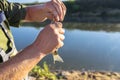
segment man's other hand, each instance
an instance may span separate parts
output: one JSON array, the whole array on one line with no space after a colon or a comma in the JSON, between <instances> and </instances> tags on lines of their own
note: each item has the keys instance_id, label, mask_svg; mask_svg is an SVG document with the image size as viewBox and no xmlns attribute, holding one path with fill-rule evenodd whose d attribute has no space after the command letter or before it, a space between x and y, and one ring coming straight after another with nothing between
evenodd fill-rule
<instances>
[{"instance_id":1,"label":"man's other hand","mask_svg":"<svg viewBox=\"0 0 120 80\"><path fill-rule=\"evenodd\" d=\"M49 2L47 2L43 4L30 6L26 8L27 12L25 19L25 20L29 21L42 22L46 20L47 19L53 20L56 21L63 21L66 13L66 7L62 1L58 0L52 0Z\"/></svg>"}]
</instances>

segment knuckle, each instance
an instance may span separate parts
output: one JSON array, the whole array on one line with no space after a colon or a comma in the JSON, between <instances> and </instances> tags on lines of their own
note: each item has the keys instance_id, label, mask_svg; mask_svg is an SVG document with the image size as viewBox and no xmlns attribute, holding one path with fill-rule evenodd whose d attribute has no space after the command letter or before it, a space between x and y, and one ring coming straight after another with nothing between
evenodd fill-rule
<instances>
[{"instance_id":1,"label":"knuckle","mask_svg":"<svg viewBox=\"0 0 120 80\"><path fill-rule=\"evenodd\" d=\"M58 47L61 47L61 43L60 40L58 45L60 46Z\"/></svg>"},{"instance_id":2,"label":"knuckle","mask_svg":"<svg viewBox=\"0 0 120 80\"><path fill-rule=\"evenodd\" d=\"M64 38L64 35L61 35L60 38L62 40L64 40L65 36Z\"/></svg>"},{"instance_id":3,"label":"knuckle","mask_svg":"<svg viewBox=\"0 0 120 80\"><path fill-rule=\"evenodd\" d=\"M56 46L60 44L59 40L60 39L56 38Z\"/></svg>"},{"instance_id":4,"label":"knuckle","mask_svg":"<svg viewBox=\"0 0 120 80\"><path fill-rule=\"evenodd\" d=\"M64 43L62 41L62 46L64 46Z\"/></svg>"},{"instance_id":5,"label":"knuckle","mask_svg":"<svg viewBox=\"0 0 120 80\"><path fill-rule=\"evenodd\" d=\"M64 41L65 37L63 34L63 39Z\"/></svg>"},{"instance_id":6,"label":"knuckle","mask_svg":"<svg viewBox=\"0 0 120 80\"><path fill-rule=\"evenodd\" d=\"M53 31L55 26L55 25L51 23L49 26Z\"/></svg>"},{"instance_id":7,"label":"knuckle","mask_svg":"<svg viewBox=\"0 0 120 80\"><path fill-rule=\"evenodd\" d=\"M56 22L56 24L60 27L62 27L62 23L60 22Z\"/></svg>"},{"instance_id":8,"label":"knuckle","mask_svg":"<svg viewBox=\"0 0 120 80\"><path fill-rule=\"evenodd\" d=\"M61 48L64 44L65 43L61 42L60 46Z\"/></svg>"},{"instance_id":9,"label":"knuckle","mask_svg":"<svg viewBox=\"0 0 120 80\"><path fill-rule=\"evenodd\" d=\"M64 45L63 41L61 41L58 37L56 40L56 46L59 48L63 46Z\"/></svg>"},{"instance_id":10,"label":"knuckle","mask_svg":"<svg viewBox=\"0 0 120 80\"><path fill-rule=\"evenodd\" d=\"M65 29L61 28L63 29L61 31L63 35L65 33Z\"/></svg>"}]
</instances>

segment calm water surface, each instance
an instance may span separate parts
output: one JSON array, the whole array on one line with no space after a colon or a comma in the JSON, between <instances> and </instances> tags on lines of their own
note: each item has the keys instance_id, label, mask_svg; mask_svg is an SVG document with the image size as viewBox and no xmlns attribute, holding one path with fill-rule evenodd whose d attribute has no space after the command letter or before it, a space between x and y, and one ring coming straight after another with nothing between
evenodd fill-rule
<instances>
[{"instance_id":1,"label":"calm water surface","mask_svg":"<svg viewBox=\"0 0 120 80\"><path fill-rule=\"evenodd\" d=\"M66 29L64 44L66 44L61 48L59 49L59 53L62 57L64 59L64 63L60 63L58 62L55 64L53 64L53 60L51 55L48 56L43 59L39 64L42 64L43 61L46 61L52 68L57 69L63 69L67 70L71 69L82 70L80 69L93 70L103 70L116 71L120 72L120 32L107 32L103 30L101 31L94 31L75 29ZM20 50L22 49L33 42L37 36L39 32L42 28L34 28L33 26L29 26L25 27L23 26L19 28L11 28L13 35L14 36L17 49Z\"/></svg>"}]
</instances>

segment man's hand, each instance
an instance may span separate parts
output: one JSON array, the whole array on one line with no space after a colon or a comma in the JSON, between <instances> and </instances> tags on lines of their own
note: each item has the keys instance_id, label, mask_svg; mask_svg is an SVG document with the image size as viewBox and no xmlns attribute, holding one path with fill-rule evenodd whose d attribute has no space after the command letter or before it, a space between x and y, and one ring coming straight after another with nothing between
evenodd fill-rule
<instances>
[{"instance_id":1,"label":"man's hand","mask_svg":"<svg viewBox=\"0 0 120 80\"><path fill-rule=\"evenodd\" d=\"M63 46L64 45L63 41L65 37L64 37L63 33L64 35L64 29L62 27L62 23L58 22L55 22L55 23L47 25L40 33L37 38L33 44L34 47L37 52L40 51L40 53L42 53L46 55L47 54L56 50L56 48L59 48Z\"/></svg>"},{"instance_id":2,"label":"man's hand","mask_svg":"<svg viewBox=\"0 0 120 80\"><path fill-rule=\"evenodd\" d=\"M29 21L42 22L46 20L47 19L53 20L56 21L63 21L66 13L66 8L63 2L59 0L51 0L50 2L46 2L45 4L38 5L30 6L25 9L27 9L27 13L25 19L25 20Z\"/></svg>"}]
</instances>

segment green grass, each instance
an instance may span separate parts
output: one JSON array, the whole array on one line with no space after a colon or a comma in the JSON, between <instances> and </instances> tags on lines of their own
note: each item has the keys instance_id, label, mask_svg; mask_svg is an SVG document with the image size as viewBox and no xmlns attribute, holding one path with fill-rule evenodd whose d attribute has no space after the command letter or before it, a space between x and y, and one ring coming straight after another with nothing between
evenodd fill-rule
<instances>
[{"instance_id":1,"label":"green grass","mask_svg":"<svg viewBox=\"0 0 120 80\"><path fill-rule=\"evenodd\" d=\"M42 68L39 66L35 66L30 73L30 75L38 79L35 80L57 80L57 78L55 74L54 74L50 71L48 66L46 62L43 63L43 68Z\"/></svg>"}]
</instances>

